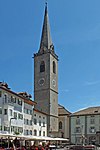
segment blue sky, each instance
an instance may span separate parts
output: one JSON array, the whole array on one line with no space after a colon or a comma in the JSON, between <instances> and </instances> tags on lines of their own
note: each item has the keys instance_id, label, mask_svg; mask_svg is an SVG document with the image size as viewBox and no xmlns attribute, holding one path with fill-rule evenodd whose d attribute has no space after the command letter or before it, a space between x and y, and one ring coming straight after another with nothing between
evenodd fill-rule
<instances>
[{"instance_id":1,"label":"blue sky","mask_svg":"<svg viewBox=\"0 0 100 150\"><path fill-rule=\"evenodd\" d=\"M91 106L100 106L100 0L48 0L48 9L51 32L52 39L54 44L56 53L59 57L59 103L63 105L70 111L73 112L77 111L77 110ZM12 90L16 92L25 91L33 95L33 68L33 60L32 58L33 54L37 52L39 48L42 27L44 11L44 0L9 0L0 0L0 69L0 81L4 81L8 83Z\"/></svg>"}]
</instances>

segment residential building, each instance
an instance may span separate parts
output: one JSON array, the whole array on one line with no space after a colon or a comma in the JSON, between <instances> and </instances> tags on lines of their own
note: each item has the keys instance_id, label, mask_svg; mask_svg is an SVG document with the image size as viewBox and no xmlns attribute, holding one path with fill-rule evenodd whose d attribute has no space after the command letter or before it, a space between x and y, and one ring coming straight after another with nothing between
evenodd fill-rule
<instances>
[{"instance_id":1,"label":"residential building","mask_svg":"<svg viewBox=\"0 0 100 150\"><path fill-rule=\"evenodd\" d=\"M34 115L33 113L34 117L34 135L37 136L47 136L47 115L44 113L38 110L34 109Z\"/></svg>"},{"instance_id":2,"label":"residential building","mask_svg":"<svg viewBox=\"0 0 100 150\"><path fill-rule=\"evenodd\" d=\"M26 135L36 135L34 131L36 127L37 128L40 129L40 124L35 125L34 120L35 115L36 113L34 115L34 111L37 112L34 109L34 105L36 105L36 103L35 102L31 100L31 96L26 93L27 92L16 93L11 90L6 83L0 82L0 132L3 133L17 134ZM39 116L40 116L45 119L41 121L41 124L44 125L45 123L45 127L42 128L42 126L41 127L43 130L44 131L42 135L46 137L47 129L46 115L42 113L39 112ZM37 120L39 123L40 117L39 119L37 115ZM40 135L39 133L38 136Z\"/></svg>"},{"instance_id":3,"label":"residential building","mask_svg":"<svg viewBox=\"0 0 100 150\"><path fill-rule=\"evenodd\" d=\"M70 133L71 142L75 144L95 144L93 143L99 144L100 142L100 106L98 107L90 107L79 111L72 114L71 114L70 118L71 124L70 130L71 128L71 135Z\"/></svg>"}]
</instances>

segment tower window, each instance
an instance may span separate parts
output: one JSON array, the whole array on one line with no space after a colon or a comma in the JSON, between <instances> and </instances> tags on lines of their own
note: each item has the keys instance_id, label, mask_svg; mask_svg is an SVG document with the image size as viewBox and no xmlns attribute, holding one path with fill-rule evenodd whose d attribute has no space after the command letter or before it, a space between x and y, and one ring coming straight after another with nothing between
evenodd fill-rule
<instances>
[{"instance_id":1,"label":"tower window","mask_svg":"<svg viewBox=\"0 0 100 150\"><path fill-rule=\"evenodd\" d=\"M57 74L56 73L56 65L54 60L53 62L53 73Z\"/></svg>"},{"instance_id":2,"label":"tower window","mask_svg":"<svg viewBox=\"0 0 100 150\"><path fill-rule=\"evenodd\" d=\"M43 60L40 65L40 72L45 72L45 62Z\"/></svg>"}]
</instances>

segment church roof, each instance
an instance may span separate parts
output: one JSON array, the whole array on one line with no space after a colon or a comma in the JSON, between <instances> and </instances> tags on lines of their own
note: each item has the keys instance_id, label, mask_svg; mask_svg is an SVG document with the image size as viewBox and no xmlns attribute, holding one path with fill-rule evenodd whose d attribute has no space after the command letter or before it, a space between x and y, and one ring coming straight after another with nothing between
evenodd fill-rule
<instances>
[{"instance_id":1,"label":"church roof","mask_svg":"<svg viewBox=\"0 0 100 150\"><path fill-rule=\"evenodd\" d=\"M58 114L59 116L70 115L71 113L63 106L59 104L58 105Z\"/></svg>"},{"instance_id":2,"label":"church roof","mask_svg":"<svg viewBox=\"0 0 100 150\"><path fill-rule=\"evenodd\" d=\"M42 53L47 50L52 50L53 52L54 48L51 37L50 32L49 18L48 17L47 3L46 2L45 9L44 20L43 24L42 33L41 39L39 52Z\"/></svg>"}]
</instances>

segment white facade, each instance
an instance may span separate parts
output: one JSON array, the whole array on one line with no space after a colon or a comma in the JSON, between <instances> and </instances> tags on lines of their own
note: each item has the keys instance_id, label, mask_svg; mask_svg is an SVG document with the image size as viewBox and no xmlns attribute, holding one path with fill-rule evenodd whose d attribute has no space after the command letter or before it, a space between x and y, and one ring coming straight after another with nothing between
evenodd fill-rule
<instances>
[{"instance_id":1,"label":"white facade","mask_svg":"<svg viewBox=\"0 0 100 150\"><path fill-rule=\"evenodd\" d=\"M9 89L7 84L0 83L0 132L5 133L15 134L28 135L34 135L34 129L37 129L43 131L43 135L41 132L41 136L46 136L47 134L47 122L46 115L41 113L41 112L38 113L37 112L36 117L34 115L34 106L36 103L32 101L29 97L23 97L23 96L18 94L14 92ZM41 125L38 123L35 126L34 121L34 117L37 119L37 122L40 120L38 116L38 114L42 117L41 118L46 118L43 120L41 120ZM40 135L39 132L36 136ZM45 126L44 128L43 124L44 122Z\"/></svg>"},{"instance_id":2,"label":"white facade","mask_svg":"<svg viewBox=\"0 0 100 150\"><path fill-rule=\"evenodd\" d=\"M34 135L39 136L47 136L47 116L43 113L38 110L34 109Z\"/></svg>"}]
</instances>

